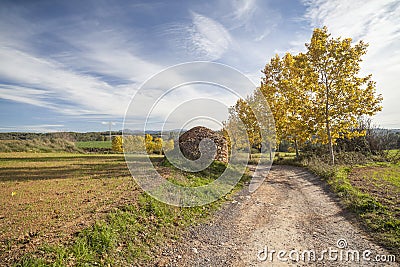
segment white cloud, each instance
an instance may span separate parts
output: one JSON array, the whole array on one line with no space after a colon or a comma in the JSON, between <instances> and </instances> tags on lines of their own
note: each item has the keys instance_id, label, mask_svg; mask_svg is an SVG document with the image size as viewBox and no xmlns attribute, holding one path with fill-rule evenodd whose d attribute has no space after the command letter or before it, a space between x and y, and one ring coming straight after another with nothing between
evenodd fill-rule
<instances>
[{"instance_id":1,"label":"white cloud","mask_svg":"<svg viewBox=\"0 0 400 267\"><path fill-rule=\"evenodd\" d=\"M184 60L207 60L214 61L222 58L226 52L230 50L234 45L234 41L228 30L218 21L195 12L191 12L191 21L187 23L180 22L170 23L162 26L161 35L166 38L171 50L176 52L177 57L185 56Z\"/></svg>"},{"instance_id":2,"label":"white cloud","mask_svg":"<svg viewBox=\"0 0 400 267\"><path fill-rule=\"evenodd\" d=\"M226 15L230 30L236 30L235 33L241 35L245 32L245 38L249 38L256 42L259 42L267 38L282 20L282 14L277 9L272 7L269 1L245 0L231 1L232 8L232 12Z\"/></svg>"},{"instance_id":3,"label":"white cloud","mask_svg":"<svg viewBox=\"0 0 400 267\"><path fill-rule=\"evenodd\" d=\"M0 47L0 56L2 60L0 64L0 75L5 82L21 84L22 86L1 85L0 92L3 98L44 107L55 108L59 111L67 114L96 113L106 113L116 115L120 115L124 113L123 105L128 103L129 99L129 95L122 95L117 93L114 87L94 77L70 70L65 66L47 59L36 57L26 53L7 47ZM71 104L63 106L62 102L67 102ZM75 109L68 109L74 105Z\"/></svg>"},{"instance_id":4,"label":"white cloud","mask_svg":"<svg viewBox=\"0 0 400 267\"><path fill-rule=\"evenodd\" d=\"M29 104L41 107L45 107L52 108L51 104L44 100L43 100L47 94L47 92L43 90L39 90L21 86L10 85L4 84L0 84L0 98Z\"/></svg>"},{"instance_id":5,"label":"white cloud","mask_svg":"<svg viewBox=\"0 0 400 267\"><path fill-rule=\"evenodd\" d=\"M176 17L161 16L163 27L153 20L139 25L127 15L126 6L98 7L84 15L79 13L51 18L32 17L36 12L16 4L14 9L0 11L0 98L48 108L81 119L122 117L131 97L145 80L162 70L166 65L195 60L207 60L224 62L247 72L249 77L258 85L261 70L275 51L289 51L295 53L303 49L311 34L309 23L313 26L327 25L334 36L352 37L370 42L369 50L364 62L363 70L373 74L385 99L384 106L385 124L392 123L397 112L395 103L399 96L395 87L399 66L399 5L394 1L344 1L312 0L305 2L308 7L304 20L293 23L292 13L301 16L294 6L289 7L269 1L246 0L233 2L217 1L215 5L201 4L184 4ZM144 101L153 103L159 92L195 77L189 70L170 74L154 82L145 93ZM179 95L165 99L163 105L155 112L158 117L165 115L178 104L187 99L196 99L206 94L199 89L186 88L184 97ZM220 75L229 83L232 78L224 76L212 69L204 69L204 79ZM136 117L139 126L146 114L140 108L148 103L141 103ZM148 14L160 15L153 12L153 3L146 7ZM304 21L310 22L304 27Z\"/></svg>"},{"instance_id":6,"label":"white cloud","mask_svg":"<svg viewBox=\"0 0 400 267\"><path fill-rule=\"evenodd\" d=\"M214 60L219 59L230 47L232 43L232 37L222 24L212 19L194 12L192 12L192 19L193 25L189 26L188 31L190 35L190 39L195 50L199 55L204 55L206 59Z\"/></svg>"},{"instance_id":7,"label":"white cloud","mask_svg":"<svg viewBox=\"0 0 400 267\"><path fill-rule=\"evenodd\" d=\"M314 0L306 2L309 6L306 16L310 21L312 26L317 27L324 25L328 26L331 33L335 36L351 37L355 40L363 40L370 43L369 54L374 54L387 45L398 40L400 35L400 4L397 0L381 1L370 1L356 0L352 1L340 0L333 1L329 0Z\"/></svg>"},{"instance_id":8,"label":"white cloud","mask_svg":"<svg viewBox=\"0 0 400 267\"><path fill-rule=\"evenodd\" d=\"M257 8L256 1L257 0L247 0L243 1L233 1L234 10L233 14L235 19L247 22L254 14Z\"/></svg>"},{"instance_id":9,"label":"white cloud","mask_svg":"<svg viewBox=\"0 0 400 267\"><path fill-rule=\"evenodd\" d=\"M6 99L52 109L67 115L102 114L106 116L123 116L130 99L141 83L163 68L158 65L147 61L135 55L135 48L132 44L132 35L125 35L123 31L98 31L77 20L75 24L81 27L63 27L54 21L49 25L33 24L19 16L17 11L3 16L0 25L0 76L2 83L0 87L0 97ZM61 43L61 53L51 54L44 51L47 47L37 43L38 37L43 33L55 36ZM15 30L19 34L12 34Z\"/></svg>"},{"instance_id":10,"label":"white cloud","mask_svg":"<svg viewBox=\"0 0 400 267\"><path fill-rule=\"evenodd\" d=\"M152 75L163 69L163 67L155 63L147 61L137 55L135 40L132 40L132 34L123 30L108 30L94 31L90 29L77 32L69 32L60 37L68 43L78 49L66 59L67 63L71 65L79 68L83 67L101 74L108 75L120 79L138 83L142 83Z\"/></svg>"},{"instance_id":11,"label":"white cloud","mask_svg":"<svg viewBox=\"0 0 400 267\"><path fill-rule=\"evenodd\" d=\"M135 94L134 101L129 108L125 122L128 127L132 125L137 125L140 121L144 122L151 109L152 111L148 121L155 122L168 122L168 129L179 128L192 117L199 116L204 116L209 117L221 122L227 119L227 113L228 107L233 105L240 96L244 97L254 89L254 85L247 78L236 71L220 64L201 62L177 65L173 68L162 72L145 83L141 91ZM166 119L171 112L175 114L171 120ZM218 106L211 104L217 100L222 104ZM182 108L182 112L177 111L181 105L187 106ZM201 99L205 100L203 102L199 101ZM161 127L162 123L157 124Z\"/></svg>"}]
</instances>

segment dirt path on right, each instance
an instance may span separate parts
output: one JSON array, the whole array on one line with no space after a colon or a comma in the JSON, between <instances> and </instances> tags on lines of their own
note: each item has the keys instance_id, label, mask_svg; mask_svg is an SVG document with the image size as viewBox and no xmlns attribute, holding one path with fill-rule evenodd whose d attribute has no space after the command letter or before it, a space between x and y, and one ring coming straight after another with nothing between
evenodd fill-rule
<instances>
[{"instance_id":1,"label":"dirt path on right","mask_svg":"<svg viewBox=\"0 0 400 267\"><path fill-rule=\"evenodd\" d=\"M336 198L325 189L325 184L320 178L313 175L303 169L289 166L273 166L266 179L256 192L250 194L244 190L230 203L226 205L216 215L210 223L199 225L191 228L178 244L169 244L164 250L157 265L168 266L317 266L399 266L398 262L388 262L393 260L390 253L376 244L360 229L352 216L343 211ZM379 261L385 259L384 263Z\"/></svg>"}]
</instances>

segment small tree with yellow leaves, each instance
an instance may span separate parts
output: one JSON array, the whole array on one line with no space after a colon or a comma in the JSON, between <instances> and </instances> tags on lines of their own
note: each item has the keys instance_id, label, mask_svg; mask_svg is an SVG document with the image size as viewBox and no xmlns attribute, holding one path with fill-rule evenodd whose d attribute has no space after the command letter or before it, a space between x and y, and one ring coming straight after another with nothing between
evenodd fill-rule
<instances>
[{"instance_id":1,"label":"small tree with yellow leaves","mask_svg":"<svg viewBox=\"0 0 400 267\"><path fill-rule=\"evenodd\" d=\"M123 140L122 136L114 136L112 139L112 150L115 152L123 152Z\"/></svg>"}]
</instances>

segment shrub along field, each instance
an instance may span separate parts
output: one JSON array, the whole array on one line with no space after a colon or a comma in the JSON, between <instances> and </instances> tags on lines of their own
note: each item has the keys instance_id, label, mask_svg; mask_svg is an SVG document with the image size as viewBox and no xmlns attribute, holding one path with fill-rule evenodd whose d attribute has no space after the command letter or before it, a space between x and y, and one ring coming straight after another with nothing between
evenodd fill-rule
<instances>
[{"instance_id":1,"label":"shrub along field","mask_svg":"<svg viewBox=\"0 0 400 267\"><path fill-rule=\"evenodd\" d=\"M44 137L40 138L36 138L28 140L0 140L0 152L34 152L38 153L61 152L73 152L77 153L90 152L111 152L112 145L110 141L85 141L71 142L61 138L53 138Z\"/></svg>"},{"instance_id":2,"label":"shrub along field","mask_svg":"<svg viewBox=\"0 0 400 267\"><path fill-rule=\"evenodd\" d=\"M185 226L199 222L211 214L224 200L203 207L191 208L178 208L158 202L141 191L134 182L126 166L123 155L51 153L0 153L0 241L0 263L4 265L27 266L63 266L92 264L125 266L130 264L139 265L152 260L151 255L155 253L159 244L177 239ZM223 164L215 163L200 173L187 173L174 169L170 164L161 161L161 157L154 155L152 159L158 171L178 184L197 185L206 184L217 178L225 168ZM243 179L250 178L246 174ZM223 199L230 199L229 195Z\"/></svg>"},{"instance_id":3,"label":"shrub along field","mask_svg":"<svg viewBox=\"0 0 400 267\"><path fill-rule=\"evenodd\" d=\"M70 142L64 139L58 138L37 138L30 140L0 140L0 152L79 152L83 152L78 148L77 148L73 142Z\"/></svg>"}]
</instances>

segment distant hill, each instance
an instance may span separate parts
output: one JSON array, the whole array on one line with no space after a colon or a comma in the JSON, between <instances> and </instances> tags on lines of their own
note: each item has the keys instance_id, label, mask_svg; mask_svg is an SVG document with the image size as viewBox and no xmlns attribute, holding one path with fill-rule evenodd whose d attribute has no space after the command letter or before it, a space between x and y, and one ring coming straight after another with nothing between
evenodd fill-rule
<instances>
[{"instance_id":1,"label":"distant hill","mask_svg":"<svg viewBox=\"0 0 400 267\"><path fill-rule=\"evenodd\" d=\"M182 129L175 129L171 130L162 131L163 135L171 136L175 136L177 134L181 133L181 134L187 131L186 129L180 130ZM138 135L142 135L145 133L141 130L136 130L124 129L123 132L125 134ZM161 135L161 131L159 130L148 130L144 132L146 133L144 134L149 134L155 136L159 136Z\"/></svg>"}]
</instances>

